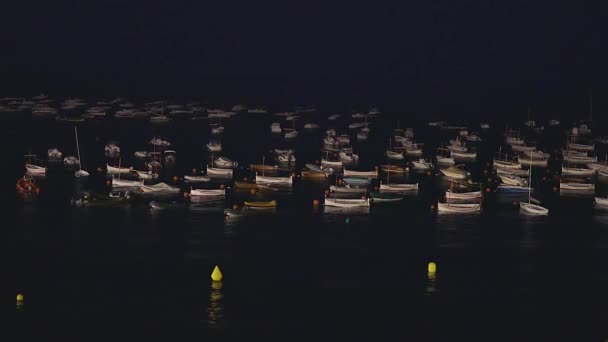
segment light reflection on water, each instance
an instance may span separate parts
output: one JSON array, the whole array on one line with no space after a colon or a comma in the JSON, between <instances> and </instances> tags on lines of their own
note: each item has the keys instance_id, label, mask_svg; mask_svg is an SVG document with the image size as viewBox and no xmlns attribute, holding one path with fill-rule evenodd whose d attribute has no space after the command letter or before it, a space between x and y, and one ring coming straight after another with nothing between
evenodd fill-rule
<instances>
[{"instance_id":1,"label":"light reflection on water","mask_svg":"<svg viewBox=\"0 0 608 342\"><path fill-rule=\"evenodd\" d=\"M207 324L209 328L221 328L225 326L224 317L224 302L223 285L221 281L212 281L210 288L209 301L207 309Z\"/></svg>"}]
</instances>

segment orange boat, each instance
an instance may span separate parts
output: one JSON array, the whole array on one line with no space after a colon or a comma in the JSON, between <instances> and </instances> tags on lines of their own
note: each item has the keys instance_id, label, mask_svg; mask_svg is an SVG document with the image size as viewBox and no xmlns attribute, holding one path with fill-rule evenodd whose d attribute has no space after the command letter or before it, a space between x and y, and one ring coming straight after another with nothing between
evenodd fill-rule
<instances>
[{"instance_id":1,"label":"orange boat","mask_svg":"<svg viewBox=\"0 0 608 342\"><path fill-rule=\"evenodd\" d=\"M24 177L18 179L16 183L16 189L18 194L24 199L32 199L38 196L40 189L34 182L32 178L29 178L24 176Z\"/></svg>"}]
</instances>

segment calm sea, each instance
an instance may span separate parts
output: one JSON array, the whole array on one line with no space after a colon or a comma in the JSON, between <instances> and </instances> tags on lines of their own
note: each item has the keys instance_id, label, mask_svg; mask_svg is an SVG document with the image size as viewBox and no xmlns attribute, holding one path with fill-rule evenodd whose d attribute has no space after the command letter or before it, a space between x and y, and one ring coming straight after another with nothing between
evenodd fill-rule
<instances>
[{"instance_id":1,"label":"calm sea","mask_svg":"<svg viewBox=\"0 0 608 342\"><path fill-rule=\"evenodd\" d=\"M313 199L321 199L326 185L297 180L292 192L229 193L226 203L219 206L186 205L179 198L164 200L160 209L151 208L143 199L122 205L76 208L69 205L72 194L78 190L69 174L58 172L43 182L40 199L33 203L17 203L15 253L17 293L24 293L24 303L17 311L17 332L21 340L157 339L210 341L221 340L253 340L269 337L286 341L351 340L483 340L528 341L551 340L604 341L608 336L607 290L608 286L608 214L592 210L592 197L564 198L548 190L541 197L552 212L547 218L520 217L512 199L491 194L481 216L439 216L429 211L442 183L439 176L411 175L408 181L420 181L419 195L406 197L401 203L373 205L368 212L330 213L312 207ZM83 166L91 172L89 188L102 189L105 180L94 173L97 166L104 166L103 148L108 141L120 142L123 165L136 166L133 151L149 149L149 139L159 137L172 141L178 165L164 177L188 175L193 167L201 168L209 158L203 147L210 140L208 121L178 121L161 126L117 120L78 124ZM298 166L320 159L321 137L328 123L313 115L323 128L316 133L300 130L300 136L291 144L270 135L271 116L242 115L222 124L227 128L222 140L225 155L244 165L261 162L271 148L295 148ZM76 153L73 125L53 120L11 117L2 119L14 124L18 153L44 156L49 147L58 147L67 155ZM354 143L364 171L382 163L390 132L398 123L387 113L373 124L369 143ZM278 199L277 212L226 220L222 210L246 199ZM483 160L491 159L504 126L480 134L485 141L478 148L482 162L470 166L476 179L482 179ZM413 120L399 123L401 128L417 126L416 139L425 143L425 151L432 151L442 139L441 134ZM209 277L216 264L224 274L221 283L213 283ZM23 174L21 159L10 167L15 180ZM336 123L339 133L347 133L345 120ZM304 115L295 125L301 127L310 120ZM428 273L429 262L436 263L436 272ZM246 171L239 170L236 177L243 177Z\"/></svg>"}]
</instances>

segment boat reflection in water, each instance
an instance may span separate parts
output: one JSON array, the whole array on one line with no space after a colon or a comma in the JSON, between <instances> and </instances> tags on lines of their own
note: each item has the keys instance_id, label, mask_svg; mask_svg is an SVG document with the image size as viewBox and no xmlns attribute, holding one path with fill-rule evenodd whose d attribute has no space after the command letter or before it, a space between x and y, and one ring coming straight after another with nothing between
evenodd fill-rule
<instances>
[{"instance_id":1,"label":"boat reflection in water","mask_svg":"<svg viewBox=\"0 0 608 342\"><path fill-rule=\"evenodd\" d=\"M427 267L427 279L425 293L426 296L431 296L438 292L438 287L436 269L436 264L433 262L429 262L428 266Z\"/></svg>"},{"instance_id":2,"label":"boat reflection in water","mask_svg":"<svg viewBox=\"0 0 608 342\"><path fill-rule=\"evenodd\" d=\"M207 310L208 318L207 316L208 328L222 328L224 325L224 313L223 292L222 288L223 286L221 281L211 281L210 294L209 302Z\"/></svg>"}]
</instances>

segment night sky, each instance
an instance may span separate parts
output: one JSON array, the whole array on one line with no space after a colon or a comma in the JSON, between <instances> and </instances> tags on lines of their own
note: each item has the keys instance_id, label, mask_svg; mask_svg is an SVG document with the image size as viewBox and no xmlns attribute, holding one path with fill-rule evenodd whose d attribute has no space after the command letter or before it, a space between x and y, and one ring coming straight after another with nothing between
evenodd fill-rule
<instances>
[{"instance_id":1,"label":"night sky","mask_svg":"<svg viewBox=\"0 0 608 342\"><path fill-rule=\"evenodd\" d=\"M528 105L538 112L562 110L586 111L586 95L591 88L600 109L608 73L604 21L600 8L579 3L516 1L421 1L387 5L372 3L315 4L306 2L265 4L254 2L209 2L141 1L59 2L46 1L36 5L14 4L3 29L6 49L1 53L2 93L8 95L28 95L43 92L58 96L114 96L188 98L208 98L213 101L263 103L329 103L333 102L402 105L414 111L445 112L484 112L508 109L526 114Z\"/></svg>"}]
</instances>

